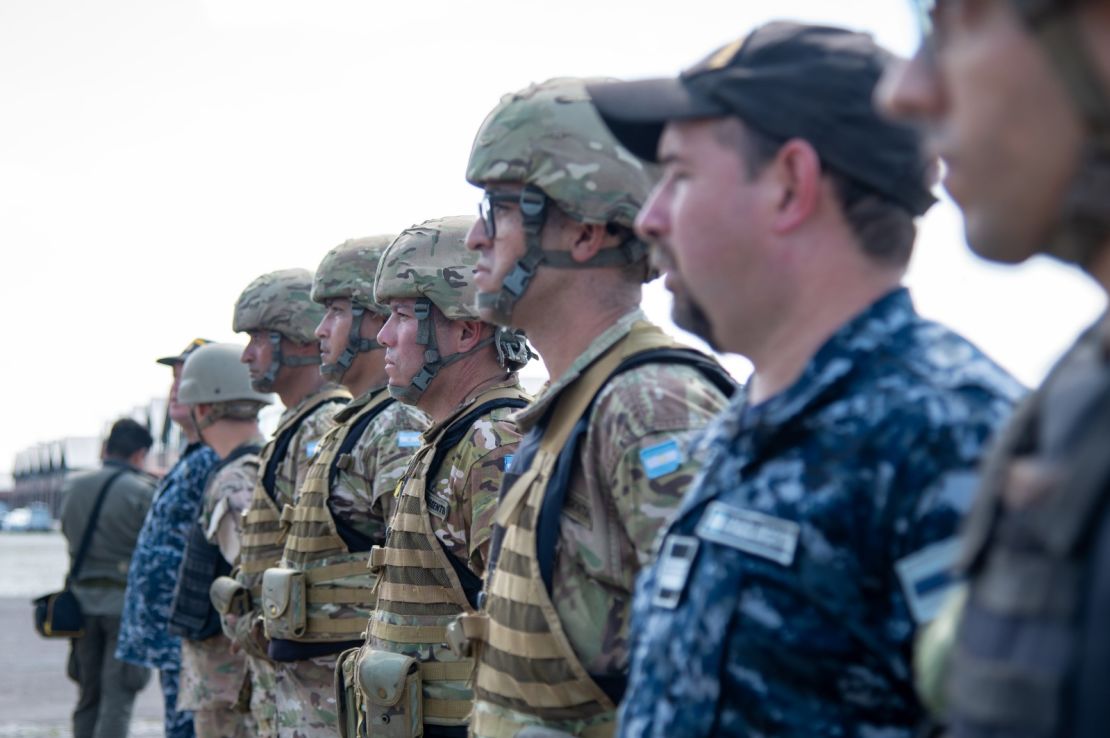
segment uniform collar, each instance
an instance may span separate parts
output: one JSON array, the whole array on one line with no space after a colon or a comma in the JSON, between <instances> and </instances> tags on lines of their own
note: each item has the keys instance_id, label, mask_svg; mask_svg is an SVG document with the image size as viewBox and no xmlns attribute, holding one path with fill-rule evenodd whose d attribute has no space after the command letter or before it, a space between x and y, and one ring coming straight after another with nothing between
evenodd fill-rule
<instances>
[{"instance_id":1,"label":"uniform collar","mask_svg":"<svg viewBox=\"0 0 1110 738\"><path fill-rule=\"evenodd\" d=\"M341 424L352 418L368 405L375 400L382 394L387 392L387 386L385 384L371 388L358 397L352 400L338 412L334 416L336 423Z\"/></svg>"},{"instance_id":2,"label":"uniform collar","mask_svg":"<svg viewBox=\"0 0 1110 738\"><path fill-rule=\"evenodd\" d=\"M453 422L464 414L486 394L497 389L519 387L518 373L514 372L509 374L503 379L491 384L486 384L470 395L456 407L454 411L446 418L429 426L421 435L423 442L428 444Z\"/></svg>"},{"instance_id":3,"label":"uniform collar","mask_svg":"<svg viewBox=\"0 0 1110 738\"><path fill-rule=\"evenodd\" d=\"M544 415L558 395L587 369L594 361L628 334L635 323L648 320L641 309L636 308L623 316L593 340L585 350L556 381L548 383L534 402L514 415L514 420L523 432L535 425Z\"/></svg>"},{"instance_id":4,"label":"uniform collar","mask_svg":"<svg viewBox=\"0 0 1110 738\"><path fill-rule=\"evenodd\" d=\"M306 408L320 401L323 396L330 393L335 393L342 389L338 384L330 382L326 382L316 391L305 396L301 401L291 408L287 408L282 414L279 420L278 426L281 427L285 425L292 419Z\"/></svg>"}]
</instances>

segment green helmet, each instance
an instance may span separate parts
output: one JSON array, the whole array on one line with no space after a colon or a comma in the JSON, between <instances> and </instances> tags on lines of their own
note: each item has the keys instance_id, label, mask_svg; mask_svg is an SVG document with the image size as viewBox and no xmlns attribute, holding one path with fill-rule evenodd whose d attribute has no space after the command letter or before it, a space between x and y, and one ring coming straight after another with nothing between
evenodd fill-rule
<instances>
[{"instance_id":1,"label":"green helmet","mask_svg":"<svg viewBox=\"0 0 1110 738\"><path fill-rule=\"evenodd\" d=\"M234 311L233 330L239 332L268 331L273 350L273 357L266 374L253 384L260 391L270 391L281 366L302 366L320 363L320 357L283 357L280 345L282 335L296 343L305 344L316 343L315 329L323 317L324 309L310 298L314 275L305 269L285 269L265 274L252 281L238 298Z\"/></svg>"},{"instance_id":2,"label":"green helmet","mask_svg":"<svg viewBox=\"0 0 1110 738\"><path fill-rule=\"evenodd\" d=\"M526 236L526 253L505 278L499 293L479 295L479 305L490 310L499 322L507 324L514 304L519 300L540 263L559 268L604 267L645 262L645 279L649 272L646 265L647 247L631 233L635 218L654 184L654 171L619 144L602 121L586 90L587 82L603 81L560 77L505 96L484 121L475 138L466 173L468 182L482 188L498 183L522 183L527 186L519 198ZM621 225L629 231L623 244L603 250L588 262L574 262L567 253L542 250L539 234L543 226L548 198L573 219L584 223Z\"/></svg>"},{"instance_id":3,"label":"green helmet","mask_svg":"<svg viewBox=\"0 0 1110 738\"><path fill-rule=\"evenodd\" d=\"M272 403L270 395L256 391L252 386L248 369L241 361L242 348L233 344L221 343L208 343L193 350L183 364L178 391L178 401L187 405L210 404L215 405L214 411L206 419L205 427L223 418L251 419L256 417L262 406Z\"/></svg>"},{"instance_id":4,"label":"green helmet","mask_svg":"<svg viewBox=\"0 0 1110 738\"><path fill-rule=\"evenodd\" d=\"M321 363L321 372L330 380L339 381L349 368L358 354L372 351L381 348L376 340L360 336L364 313L369 311L382 315L389 315L389 310L376 302L373 295L374 276L382 254L394 239L395 235L380 235L349 240L330 250L316 270L311 293L312 301L323 304L329 298L345 298L350 300L353 315L345 349L335 364Z\"/></svg>"},{"instance_id":5,"label":"green helmet","mask_svg":"<svg viewBox=\"0 0 1110 738\"><path fill-rule=\"evenodd\" d=\"M505 330L497 330L494 337L480 343L468 352L442 356L438 350L431 307L435 307L449 320L480 320L477 308L474 275L478 254L465 248L466 235L476 219L471 216L454 216L429 220L406 229L392 242L379 261L374 283L374 299L385 306L392 299L414 299L418 330L417 342L426 347L425 362L416 377L406 387L390 386L391 395L413 405L440 369L492 343L496 347L500 364L513 372L524 365L530 356L523 334Z\"/></svg>"}]
</instances>

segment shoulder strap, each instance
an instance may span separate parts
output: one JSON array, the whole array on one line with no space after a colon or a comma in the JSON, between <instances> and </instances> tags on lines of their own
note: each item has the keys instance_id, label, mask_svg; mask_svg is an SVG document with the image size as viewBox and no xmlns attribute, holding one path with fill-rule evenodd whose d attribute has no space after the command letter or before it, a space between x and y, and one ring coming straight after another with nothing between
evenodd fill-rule
<instances>
[{"instance_id":1,"label":"shoulder strap","mask_svg":"<svg viewBox=\"0 0 1110 738\"><path fill-rule=\"evenodd\" d=\"M729 398L734 393L737 385L722 367L709 357L692 349L663 347L639 352L624 359L595 391L585 410L576 421L560 452L545 492L536 528L537 556L540 571L548 593L552 592L554 558L561 518L580 441L587 431L597 397L614 378L627 371L647 364L658 363L689 366L695 369Z\"/></svg>"},{"instance_id":2,"label":"shoulder strap","mask_svg":"<svg viewBox=\"0 0 1110 738\"><path fill-rule=\"evenodd\" d=\"M528 401L521 397L503 396L486 401L453 422L444 431L437 444L436 449L425 476L426 482L431 482L435 477L447 453L459 443L477 420L495 410L502 408L522 409L528 405ZM476 575L452 553L447 548L438 537L437 538L458 578L466 597L472 608L477 609L478 595L484 587L481 578Z\"/></svg>"},{"instance_id":3,"label":"shoulder strap","mask_svg":"<svg viewBox=\"0 0 1110 738\"><path fill-rule=\"evenodd\" d=\"M256 455L260 453L262 447L258 444L247 443L237 447L226 457L220 460L212 469L209 474L209 478L222 469L226 467L236 460L246 455L252 454Z\"/></svg>"},{"instance_id":4,"label":"shoulder strap","mask_svg":"<svg viewBox=\"0 0 1110 738\"><path fill-rule=\"evenodd\" d=\"M70 570L66 578L67 587L74 582L87 554L106 495L114 481L127 471L127 468L121 468L112 473L103 484L98 493L92 510L90 514Z\"/></svg>"},{"instance_id":5,"label":"shoulder strap","mask_svg":"<svg viewBox=\"0 0 1110 738\"><path fill-rule=\"evenodd\" d=\"M286 455L293 438L307 417L326 404L347 401L343 396L330 396L323 399L304 411L290 423L288 427L280 433L274 442L274 449L266 465L262 478L263 487L271 499L276 499L275 482L277 468Z\"/></svg>"},{"instance_id":6,"label":"shoulder strap","mask_svg":"<svg viewBox=\"0 0 1110 738\"><path fill-rule=\"evenodd\" d=\"M348 431L337 451L329 469L329 487L335 483L339 471L338 465L342 456L350 452L359 441L375 418L396 401L391 397L387 396L383 401L373 404L359 417Z\"/></svg>"}]
</instances>

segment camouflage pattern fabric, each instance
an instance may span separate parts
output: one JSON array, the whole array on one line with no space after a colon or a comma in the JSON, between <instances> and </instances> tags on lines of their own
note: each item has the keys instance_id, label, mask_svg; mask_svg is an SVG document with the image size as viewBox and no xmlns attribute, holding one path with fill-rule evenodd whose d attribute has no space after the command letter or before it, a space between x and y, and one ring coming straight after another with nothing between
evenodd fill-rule
<instances>
[{"instance_id":1,"label":"camouflage pattern fabric","mask_svg":"<svg viewBox=\"0 0 1110 738\"><path fill-rule=\"evenodd\" d=\"M382 254L396 236L392 235L380 235L348 240L332 249L327 253L315 272L310 298L319 304L330 298L349 298L352 303L386 316L390 310L375 302L373 291L374 275Z\"/></svg>"},{"instance_id":2,"label":"camouflage pattern fabric","mask_svg":"<svg viewBox=\"0 0 1110 738\"><path fill-rule=\"evenodd\" d=\"M417 409L399 402L394 402L373 419L350 452L350 462L338 470L328 498L328 506L333 516L366 537L383 543L394 500L392 494L405 470L409 459L419 443L419 434L428 427L427 417ZM343 423L357 414L382 387L367 392L342 409L334 418L335 423Z\"/></svg>"},{"instance_id":3,"label":"camouflage pattern fabric","mask_svg":"<svg viewBox=\"0 0 1110 738\"><path fill-rule=\"evenodd\" d=\"M698 545L684 577L676 559L661 558L641 575L633 604L631 681L619 714L621 736L763 735L910 738L924 713L912 690L909 661L917 623L931 615L916 593L931 590L942 598L957 528L970 503L982 447L1007 416L1022 388L961 336L917 316L907 291L900 289L885 296L839 330L818 351L794 385L758 406L749 405L743 391L710 429L700 450L702 469L666 532L663 553L687 536Z\"/></svg>"},{"instance_id":4,"label":"camouflage pattern fabric","mask_svg":"<svg viewBox=\"0 0 1110 738\"><path fill-rule=\"evenodd\" d=\"M473 279L478 253L466 249L465 240L470 227L476 220L471 216L454 216L432 219L406 229L397 237L381 257L375 277L375 300L385 306L392 299L427 298L449 319L478 319L476 307L476 289Z\"/></svg>"},{"instance_id":5,"label":"camouflage pattern fabric","mask_svg":"<svg viewBox=\"0 0 1110 738\"><path fill-rule=\"evenodd\" d=\"M115 657L120 660L160 670L160 679L165 702L164 731L167 738L190 738L193 734L191 713L176 710L181 658L181 639L169 633L167 627L179 570L186 542L198 516L206 479L218 461L217 455L208 447L198 443L189 446L159 484L132 554Z\"/></svg>"},{"instance_id":6,"label":"camouflage pattern fabric","mask_svg":"<svg viewBox=\"0 0 1110 738\"><path fill-rule=\"evenodd\" d=\"M256 738L256 732L250 715L227 707L197 710L195 715L196 738Z\"/></svg>"},{"instance_id":7,"label":"camouflage pattern fabric","mask_svg":"<svg viewBox=\"0 0 1110 738\"><path fill-rule=\"evenodd\" d=\"M314 332L324 313L322 306L312 301L313 273L303 269L286 269L265 274L257 278L246 287L238 299L234 311L233 330L237 332L248 332L262 330L279 332L294 342L305 344L316 342Z\"/></svg>"},{"instance_id":8,"label":"camouflage pattern fabric","mask_svg":"<svg viewBox=\"0 0 1110 738\"><path fill-rule=\"evenodd\" d=\"M225 635L220 634L203 641L182 641L182 678L178 707L194 710L216 710L237 704L247 676L246 658L242 652L231 653L231 640ZM226 519L234 524L237 539L241 531L242 513L249 501L258 471L258 457L252 454L244 454L218 470L209 481L204 492L199 520L211 543L217 543L216 531ZM221 551L227 558L227 553L221 546Z\"/></svg>"},{"instance_id":9,"label":"camouflage pattern fabric","mask_svg":"<svg viewBox=\"0 0 1110 738\"><path fill-rule=\"evenodd\" d=\"M533 184L555 201L563 211L577 221L589 223L616 223L630 227L652 188L654 174L644 163L618 144L598 114L585 88L586 82L603 81L559 78L504 96L499 104L486 118L474 140L466 175L468 182L482 188L496 182Z\"/></svg>"},{"instance_id":10,"label":"camouflage pattern fabric","mask_svg":"<svg viewBox=\"0 0 1110 738\"><path fill-rule=\"evenodd\" d=\"M247 658L251 688L249 705L251 717L255 724L258 738L278 738L277 682L280 665L267 659L248 654Z\"/></svg>"},{"instance_id":11,"label":"camouflage pattern fabric","mask_svg":"<svg viewBox=\"0 0 1110 738\"><path fill-rule=\"evenodd\" d=\"M297 491L303 483L316 452L320 439L335 424L334 415L346 406L338 401L323 404L304 419L290 443L287 455L277 466L275 478L275 490L279 509L287 504L292 505L296 503ZM337 385L328 383L316 392L309 395L294 407L286 410L279 419L279 426L285 423L287 419L298 413L305 407L319 402L319 393L339 390Z\"/></svg>"},{"instance_id":12,"label":"camouflage pattern fabric","mask_svg":"<svg viewBox=\"0 0 1110 738\"><path fill-rule=\"evenodd\" d=\"M338 654L280 664L277 669L279 677L275 686L275 706L278 735L282 738L333 738L338 735L338 717L334 685L334 673Z\"/></svg>"}]
</instances>

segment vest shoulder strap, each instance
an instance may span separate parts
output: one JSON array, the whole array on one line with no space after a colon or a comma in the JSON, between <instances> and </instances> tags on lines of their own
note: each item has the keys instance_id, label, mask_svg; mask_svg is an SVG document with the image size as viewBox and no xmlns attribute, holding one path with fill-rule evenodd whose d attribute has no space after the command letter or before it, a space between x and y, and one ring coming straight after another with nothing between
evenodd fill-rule
<instances>
[{"instance_id":1,"label":"vest shoulder strap","mask_svg":"<svg viewBox=\"0 0 1110 738\"><path fill-rule=\"evenodd\" d=\"M261 452L262 446L258 444L248 443L237 447L226 457L220 460L217 464L213 466L207 478L210 479L218 472L243 456L252 454L256 455Z\"/></svg>"},{"instance_id":2,"label":"vest shoulder strap","mask_svg":"<svg viewBox=\"0 0 1110 738\"><path fill-rule=\"evenodd\" d=\"M442 433L437 443L433 457L427 469L425 480L430 483L435 477L447 453L461 442L476 421L496 409L505 408L521 409L529 405L527 400L515 393L485 401L450 424ZM482 580L452 554L437 538L458 578L466 597L472 608L477 608L478 595L483 587Z\"/></svg>"},{"instance_id":3,"label":"vest shoulder strap","mask_svg":"<svg viewBox=\"0 0 1110 738\"><path fill-rule=\"evenodd\" d=\"M262 485L269 496L276 501L276 494L275 485L277 468L285 457L293 438L305 420L323 405L331 403L345 403L348 399L341 395L329 395L306 409L290 422L286 428L281 431L274 441L273 450L266 464L262 478Z\"/></svg>"},{"instance_id":4,"label":"vest shoulder strap","mask_svg":"<svg viewBox=\"0 0 1110 738\"><path fill-rule=\"evenodd\" d=\"M369 405L357 419L347 433L336 452L329 469L329 486L334 485L339 471L338 465L342 456L349 453L363 436L371 422L396 401L386 393L384 400L376 401L371 401Z\"/></svg>"}]
</instances>

